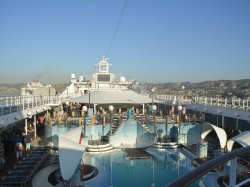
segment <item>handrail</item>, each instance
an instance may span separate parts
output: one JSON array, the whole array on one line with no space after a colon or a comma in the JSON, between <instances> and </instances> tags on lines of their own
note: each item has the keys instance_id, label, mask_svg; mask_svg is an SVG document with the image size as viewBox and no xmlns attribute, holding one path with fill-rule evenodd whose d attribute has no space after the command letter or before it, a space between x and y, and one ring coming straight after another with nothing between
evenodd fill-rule
<instances>
[{"instance_id":1,"label":"handrail","mask_svg":"<svg viewBox=\"0 0 250 187\"><path fill-rule=\"evenodd\" d=\"M243 185L248 183L249 181L250 183L250 178L247 179L237 184L235 187L239 187Z\"/></svg>"},{"instance_id":2,"label":"handrail","mask_svg":"<svg viewBox=\"0 0 250 187\"><path fill-rule=\"evenodd\" d=\"M220 156L213 159L204 164L203 164L199 167L186 174L177 180L171 183L168 187L185 186L187 186L191 184L198 179L213 169L214 169L225 162L230 160L238 156L239 155L246 153L250 151L250 146L248 146L246 147L240 148L233 151Z\"/></svg>"}]
</instances>

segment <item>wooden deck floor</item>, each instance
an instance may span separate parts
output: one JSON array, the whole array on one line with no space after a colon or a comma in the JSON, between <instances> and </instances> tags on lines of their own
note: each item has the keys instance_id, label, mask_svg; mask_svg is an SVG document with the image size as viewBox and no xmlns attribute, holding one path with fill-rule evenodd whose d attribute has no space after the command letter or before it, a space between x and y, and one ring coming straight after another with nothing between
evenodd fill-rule
<instances>
[{"instance_id":1,"label":"wooden deck floor","mask_svg":"<svg viewBox=\"0 0 250 187\"><path fill-rule=\"evenodd\" d=\"M151 155L143 149L139 148L129 148L125 149L125 150L127 154L127 158L130 159L151 159L152 157L152 155Z\"/></svg>"}]
</instances>

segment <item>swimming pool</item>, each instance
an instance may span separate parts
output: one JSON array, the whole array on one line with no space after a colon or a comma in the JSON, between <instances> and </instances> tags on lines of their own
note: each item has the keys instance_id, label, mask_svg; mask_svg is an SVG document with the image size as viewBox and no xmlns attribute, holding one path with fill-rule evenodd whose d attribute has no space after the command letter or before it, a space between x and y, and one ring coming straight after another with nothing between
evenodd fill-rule
<instances>
[{"instance_id":1,"label":"swimming pool","mask_svg":"<svg viewBox=\"0 0 250 187\"><path fill-rule=\"evenodd\" d=\"M119 187L145 187L149 186L154 187L164 187L189 171L192 170L191 160L183 153L181 149L175 150L164 150L160 151L154 148L148 148L147 151L154 157L151 159L136 159L130 160L126 158L126 152L119 150L117 150L111 153L101 154L96 155L85 153L84 158L84 163L94 166L98 169L98 175L94 178L84 183L80 182L80 170L78 169L73 176L72 179L77 186L96 187L112 187L110 186ZM212 184L206 184L206 186L214 186L208 178L210 177L203 177L203 182L207 183L208 182ZM198 182L191 185L192 187L199 186ZM213 183L216 180L212 180Z\"/></svg>"}]
</instances>

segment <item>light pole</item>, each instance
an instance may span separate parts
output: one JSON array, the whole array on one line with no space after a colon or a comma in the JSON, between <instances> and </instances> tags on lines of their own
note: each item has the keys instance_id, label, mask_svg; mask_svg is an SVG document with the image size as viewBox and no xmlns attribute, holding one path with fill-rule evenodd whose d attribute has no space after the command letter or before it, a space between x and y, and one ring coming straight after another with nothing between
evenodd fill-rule
<instances>
[{"instance_id":1,"label":"light pole","mask_svg":"<svg viewBox=\"0 0 250 187\"><path fill-rule=\"evenodd\" d=\"M204 116L203 119L205 123L206 121L206 114L208 111L208 109L206 108L204 108Z\"/></svg>"},{"instance_id":2,"label":"light pole","mask_svg":"<svg viewBox=\"0 0 250 187\"><path fill-rule=\"evenodd\" d=\"M88 110L87 106L83 106L82 109L84 113L84 130L83 137L85 137L86 133L86 118L87 110Z\"/></svg>"},{"instance_id":3,"label":"light pole","mask_svg":"<svg viewBox=\"0 0 250 187\"><path fill-rule=\"evenodd\" d=\"M233 115L236 117L236 130L238 130L238 126L239 118L239 114L237 112Z\"/></svg>"},{"instance_id":4,"label":"light pole","mask_svg":"<svg viewBox=\"0 0 250 187\"><path fill-rule=\"evenodd\" d=\"M217 112L217 128L219 124L219 116L221 113L221 111L219 109Z\"/></svg>"},{"instance_id":5,"label":"light pole","mask_svg":"<svg viewBox=\"0 0 250 187\"><path fill-rule=\"evenodd\" d=\"M66 113L66 114L65 118L69 117L68 116L68 113L69 101L66 101L65 105L66 103L66 110L67 108ZM68 119L64 119L66 120Z\"/></svg>"},{"instance_id":6,"label":"light pole","mask_svg":"<svg viewBox=\"0 0 250 187\"><path fill-rule=\"evenodd\" d=\"M50 84L48 85L49 91L49 102L50 104L50 100L51 90L51 85Z\"/></svg>"},{"instance_id":7,"label":"light pole","mask_svg":"<svg viewBox=\"0 0 250 187\"><path fill-rule=\"evenodd\" d=\"M113 112L114 108L113 105L111 105L109 106L110 114L110 127L111 137L112 135L112 130L113 116Z\"/></svg>"},{"instance_id":8,"label":"light pole","mask_svg":"<svg viewBox=\"0 0 250 187\"><path fill-rule=\"evenodd\" d=\"M179 134L180 132L181 118L181 116L182 106L180 104L177 108L178 112L179 122Z\"/></svg>"},{"instance_id":9,"label":"light pole","mask_svg":"<svg viewBox=\"0 0 250 187\"><path fill-rule=\"evenodd\" d=\"M154 134L156 134L156 114L157 106L156 105L152 105L153 121L154 127Z\"/></svg>"},{"instance_id":10,"label":"light pole","mask_svg":"<svg viewBox=\"0 0 250 187\"><path fill-rule=\"evenodd\" d=\"M153 103L154 93L156 88L152 88L151 90L152 94L152 108L153 106L153 105L154 101Z\"/></svg>"}]
</instances>

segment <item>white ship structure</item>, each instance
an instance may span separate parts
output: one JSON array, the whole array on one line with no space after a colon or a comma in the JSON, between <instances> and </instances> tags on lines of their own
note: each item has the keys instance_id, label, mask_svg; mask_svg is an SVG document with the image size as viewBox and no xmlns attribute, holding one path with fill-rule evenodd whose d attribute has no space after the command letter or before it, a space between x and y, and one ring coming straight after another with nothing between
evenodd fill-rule
<instances>
[{"instance_id":1,"label":"white ship structure","mask_svg":"<svg viewBox=\"0 0 250 187\"><path fill-rule=\"evenodd\" d=\"M106 57L103 57L97 65L96 63L96 73L93 73L89 81L84 76L80 76L78 80L76 79L76 75L72 73L71 76L71 84L64 90L62 94L62 98L74 98L85 94L90 92L97 91L127 90L131 82L126 80L127 79L123 76L117 77L118 76L110 72L110 69L111 65Z\"/></svg>"}]
</instances>

